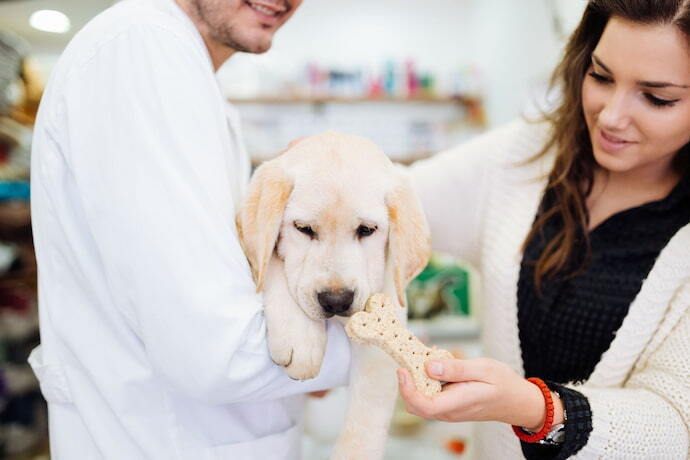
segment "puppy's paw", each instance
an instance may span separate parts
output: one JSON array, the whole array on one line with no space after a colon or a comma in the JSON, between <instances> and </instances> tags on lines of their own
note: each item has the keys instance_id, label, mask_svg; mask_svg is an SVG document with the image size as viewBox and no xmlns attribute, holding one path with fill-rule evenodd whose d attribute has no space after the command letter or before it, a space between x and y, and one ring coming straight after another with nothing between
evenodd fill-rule
<instances>
[{"instance_id":1,"label":"puppy's paw","mask_svg":"<svg viewBox=\"0 0 690 460\"><path fill-rule=\"evenodd\" d=\"M276 337L277 333L269 331L268 336L269 351L273 362L281 366L285 367L291 364L293 352L292 346L285 340L281 340Z\"/></svg>"},{"instance_id":2,"label":"puppy's paw","mask_svg":"<svg viewBox=\"0 0 690 460\"><path fill-rule=\"evenodd\" d=\"M316 340L312 343L305 342L297 346L292 349L292 358L290 363L284 367L290 377L297 380L305 380L315 378L319 374L325 350L325 330L322 339Z\"/></svg>"},{"instance_id":3,"label":"puppy's paw","mask_svg":"<svg viewBox=\"0 0 690 460\"><path fill-rule=\"evenodd\" d=\"M314 321L301 314L302 318L291 318L290 324L285 324L281 327L269 330L268 337L269 347L272 359L277 364L283 366L290 377L297 380L306 380L316 377L319 373L325 352L327 336L325 323L321 321Z\"/></svg>"}]
</instances>

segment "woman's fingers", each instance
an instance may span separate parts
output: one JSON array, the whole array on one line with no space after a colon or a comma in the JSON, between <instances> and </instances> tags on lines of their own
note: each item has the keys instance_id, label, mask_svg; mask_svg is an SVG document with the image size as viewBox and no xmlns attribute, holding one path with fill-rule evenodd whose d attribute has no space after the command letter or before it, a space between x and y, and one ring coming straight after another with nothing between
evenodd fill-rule
<instances>
[{"instance_id":1,"label":"woman's fingers","mask_svg":"<svg viewBox=\"0 0 690 460\"><path fill-rule=\"evenodd\" d=\"M427 418L434 418L434 405L432 400L417 390L412 379L412 377L408 370L399 368L397 372L399 384L399 391L405 402L407 411L412 414Z\"/></svg>"},{"instance_id":2,"label":"woman's fingers","mask_svg":"<svg viewBox=\"0 0 690 460\"><path fill-rule=\"evenodd\" d=\"M437 380L447 382L440 394L430 398L418 391L415 387L409 371L402 369L398 370L400 392L405 401L408 412L422 417L451 422L496 420L501 421L507 420L505 416L506 396L506 388L511 388L515 386L512 379L517 378L517 382L524 381L514 371L504 364L490 358L476 358L467 360L456 359L434 360L426 363L426 370L429 376Z\"/></svg>"},{"instance_id":3,"label":"woman's fingers","mask_svg":"<svg viewBox=\"0 0 690 460\"><path fill-rule=\"evenodd\" d=\"M408 371L404 369L398 369L399 388L400 393L405 402L406 410L410 413L428 419L434 419L442 421L452 422L465 421L464 412L464 408L469 402L470 406L475 399L472 392L467 392L469 387L466 387L467 383L450 383L444 386L443 390L432 398L426 396L417 390Z\"/></svg>"},{"instance_id":4,"label":"woman's fingers","mask_svg":"<svg viewBox=\"0 0 690 460\"><path fill-rule=\"evenodd\" d=\"M489 381L492 368L491 360L483 358L467 360L456 359L442 360L433 360L426 363L426 371L429 376L436 380L448 382L477 381Z\"/></svg>"}]
</instances>

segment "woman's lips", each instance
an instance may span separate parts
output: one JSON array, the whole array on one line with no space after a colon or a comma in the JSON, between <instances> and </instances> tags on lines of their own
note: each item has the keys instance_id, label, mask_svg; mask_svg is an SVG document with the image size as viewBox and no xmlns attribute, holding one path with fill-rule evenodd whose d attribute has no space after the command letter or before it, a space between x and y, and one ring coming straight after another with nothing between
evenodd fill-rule
<instances>
[{"instance_id":1,"label":"woman's lips","mask_svg":"<svg viewBox=\"0 0 690 460\"><path fill-rule=\"evenodd\" d=\"M599 129L598 143L603 150L609 152L616 152L621 150L635 143L621 138L613 135L603 130Z\"/></svg>"}]
</instances>

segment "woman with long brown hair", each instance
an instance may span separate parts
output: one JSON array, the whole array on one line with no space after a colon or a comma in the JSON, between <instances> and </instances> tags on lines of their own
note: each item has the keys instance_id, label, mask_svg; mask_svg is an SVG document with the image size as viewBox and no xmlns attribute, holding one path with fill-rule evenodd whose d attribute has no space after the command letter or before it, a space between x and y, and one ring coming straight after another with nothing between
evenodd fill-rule
<instances>
[{"instance_id":1,"label":"woman with long brown hair","mask_svg":"<svg viewBox=\"0 0 690 460\"><path fill-rule=\"evenodd\" d=\"M478 427L480 458L528 458L567 458L576 454L584 458L685 458L689 454L690 398L690 19L690 0L590 0L551 81L563 95L557 108L538 122L518 121L411 168L411 173L430 222L435 249L468 258L479 267L483 277L482 339L486 358L427 362L427 374L448 383L436 398L428 399L415 390L407 371L399 370L400 390L411 413L446 421L492 421Z\"/></svg>"}]
</instances>

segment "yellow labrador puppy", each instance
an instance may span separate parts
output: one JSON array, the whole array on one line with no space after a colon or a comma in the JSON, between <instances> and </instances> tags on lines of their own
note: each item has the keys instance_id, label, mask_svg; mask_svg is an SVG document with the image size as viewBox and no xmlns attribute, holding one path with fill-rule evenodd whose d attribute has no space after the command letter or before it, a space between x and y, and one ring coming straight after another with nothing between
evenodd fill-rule
<instances>
[{"instance_id":1,"label":"yellow labrador puppy","mask_svg":"<svg viewBox=\"0 0 690 460\"><path fill-rule=\"evenodd\" d=\"M366 300L372 293L383 292L404 307L406 285L427 263L430 251L429 231L418 201L405 177L377 146L364 138L328 132L307 138L291 148L284 154L260 166L253 177L248 194L237 220L240 237L252 269L257 288L264 296L268 343L273 360L295 379L309 379L318 375L326 346L325 320L336 315L346 321L349 316L363 309ZM377 349L354 344L348 412L344 428L334 449L333 458L362 460L382 458L397 388L394 361ZM406 321L406 309L399 308L400 321Z\"/></svg>"}]
</instances>

